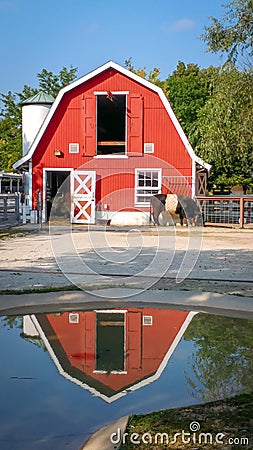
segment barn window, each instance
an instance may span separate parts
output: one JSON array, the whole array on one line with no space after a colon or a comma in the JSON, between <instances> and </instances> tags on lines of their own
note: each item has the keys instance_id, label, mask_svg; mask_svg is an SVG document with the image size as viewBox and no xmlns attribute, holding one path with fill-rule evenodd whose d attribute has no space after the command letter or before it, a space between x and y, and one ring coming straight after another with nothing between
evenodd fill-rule
<instances>
[{"instance_id":1,"label":"barn window","mask_svg":"<svg viewBox=\"0 0 253 450\"><path fill-rule=\"evenodd\" d=\"M79 322L79 314L77 313L70 313L69 316L69 323L74 324L78 324Z\"/></svg>"},{"instance_id":2,"label":"barn window","mask_svg":"<svg viewBox=\"0 0 253 450\"><path fill-rule=\"evenodd\" d=\"M143 318L143 325L146 326L152 326L153 324L153 316L148 316L144 315Z\"/></svg>"},{"instance_id":3,"label":"barn window","mask_svg":"<svg viewBox=\"0 0 253 450\"><path fill-rule=\"evenodd\" d=\"M161 169L136 169L135 176L135 204L141 206L149 206L150 198L153 195L161 192Z\"/></svg>"},{"instance_id":4,"label":"barn window","mask_svg":"<svg viewBox=\"0 0 253 450\"><path fill-rule=\"evenodd\" d=\"M144 143L144 153L154 153L154 143Z\"/></svg>"},{"instance_id":5,"label":"barn window","mask_svg":"<svg viewBox=\"0 0 253 450\"><path fill-rule=\"evenodd\" d=\"M122 94L114 94L109 91L106 93L101 95L97 95L97 155L108 155L113 154L120 155L125 154L126 146L126 95Z\"/></svg>"},{"instance_id":6,"label":"barn window","mask_svg":"<svg viewBox=\"0 0 253 450\"><path fill-rule=\"evenodd\" d=\"M69 146L69 153L79 153L79 144L77 143L70 143Z\"/></svg>"}]
</instances>

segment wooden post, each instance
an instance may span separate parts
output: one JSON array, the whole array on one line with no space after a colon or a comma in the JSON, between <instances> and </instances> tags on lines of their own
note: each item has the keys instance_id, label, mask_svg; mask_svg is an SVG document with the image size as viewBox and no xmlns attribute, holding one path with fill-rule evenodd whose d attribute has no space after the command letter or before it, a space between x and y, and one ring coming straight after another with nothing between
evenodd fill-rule
<instances>
[{"instance_id":1,"label":"wooden post","mask_svg":"<svg viewBox=\"0 0 253 450\"><path fill-rule=\"evenodd\" d=\"M25 203L22 203L22 223L25 224L26 224L27 220L27 207Z\"/></svg>"},{"instance_id":2,"label":"wooden post","mask_svg":"<svg viewBox=\"0 0 253 450\"><path fill-rule=\"evenodd\" d=\"M20 195L16 193L15 196L15 211L16 219L19 223L20 219L20 208L19 210L20 204Z\"/></svg>"},{"instance_id":3,"label":"wooden post","mask_svg":"<svg viewBox=\"0 0 253 450\"><path fill-rule=\"evenodd\" d=\"M42 195L39 189L37 189L37 212L38 216L37 218L37 222L40 226L41 229L42 227Z\"/></svg>"},{"instance_id":4,"label":"wooden post","mask_svg":"<svg viewBox=\"0 0 253 450\"><path fill-rule=\"evenodd\" d=\"M7 219L7 213L8 205L7 194L3 199L3 204L4 208L3 215L3 220L6 221Z\"/></svg>"},{"instance_id":5,"label":"wooden post","mask_svg":"<svg viewBox=\"0 0 253 450\"><path fill-rule=\"evenodd\" d=\"M240 197L240 227L243 228L244 228L244 197Z\"/></svg>"}]
</instances>

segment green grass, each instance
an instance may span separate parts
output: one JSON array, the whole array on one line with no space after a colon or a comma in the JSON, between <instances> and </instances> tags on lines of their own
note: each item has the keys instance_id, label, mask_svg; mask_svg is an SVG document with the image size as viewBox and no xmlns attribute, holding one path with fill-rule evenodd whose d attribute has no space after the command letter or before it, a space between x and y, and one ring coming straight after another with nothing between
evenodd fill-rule
<instances>
[{"instance_id":1,"label":"green grass","mask_svg":"<svg viewBox=\"0 0 253 450\"><path fill-rule=\"evenodd\" d=\"M121 445L120 450L132 450L138 448L138 450L146 450L151 449L155 450L172 449L203 449L210 450L215 449L226 450L232 450L253 449L253 393L239 395L230 399L186 407L154 412L149 414L141 415L134 415L130 417L126 431L128 434L125 445ZM200 425L200 431L195 433L195 442L193 442L193 432L186 436L184 442L182 442L182 430L189 434L190 430L189 427L192 422L198 422ZM160 438L155 442L155 437L156 433L167 433L169 437L168 443L162 443ZM211 443L210 437L205 444L203 436L199 443L199 433L211 433L213 442ZM129 436L133 433L137 433L139 437L133 438L141 442L139 444L131 443ZM223 433L225 436L221 438L224 444L216 443L215 438L218 433ZM148 433L144 439L149 440L152 435L152 443L143 443L142 438L144 433ZM179 433L176 443L172 443L175 433ZM229 443L229 438L238 439L234 444ZM187 438L191 441L186 444ZM248 443L243 439L248 438Z\"/></svg>"},{"instance_id":2,"label":"green grass","mask_svg":"<svg viewBox=\"0 0 253 450\"><path fill-rule=\"evenodd\" d=\"M22 295L26 294L47 293L53 292L72 291L77 291L82 290L76 286L72 285L68 285L70 286L51 287L31 288L16 290L18 289L9 289L0 291L0 295Z\"/></svg>"},{"instance_id":3,"label":"green grass","mask_svg":"<svg viewBox=\"0 0 253 450\"><path fill-rule=\"evenodd\" d=\"M12 289L0 290L0 295L17 295L47 293L57 292L72 291L93 291L103 289L109 289L115 287L115 284L107 284L99 283L97 284L88 284L83 286L83 288L79 287L75 285L70 285L55 287L51 286L47 287L41 287L21 289ZM117 285L117 287L124 287L124 284L120 285Z\"/></svg>"},{"instance_id":4,"label":"green grass","mask_svg":"<svg viewBox=\"0 0 253 450\"><path fill-rule=\"evenodd\" d=\"M29 233L34 232L33 230L25 230L18 229L14 227L7 227L9 228L0 229L0 240L11 238L22 237Z\"/></svg>"}]
</instances>

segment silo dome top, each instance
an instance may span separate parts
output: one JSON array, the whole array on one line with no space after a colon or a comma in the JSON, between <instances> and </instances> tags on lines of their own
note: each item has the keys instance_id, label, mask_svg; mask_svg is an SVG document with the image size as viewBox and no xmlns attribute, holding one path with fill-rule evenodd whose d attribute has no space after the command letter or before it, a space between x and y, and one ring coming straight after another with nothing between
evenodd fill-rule
<instances>
[{"instance_id":1,"label":"silo dome top","mask_svg":"<svg viewBox=\"0 0 253 450\"><path fill-rule=\"evenodd\" d=\"M34 95L35 96L30 97L22 102L22 105L37 104L51 105L54 101L55 99L49 94L47 94L42 91L41 91Z\"/></svg>"}]
</instances>

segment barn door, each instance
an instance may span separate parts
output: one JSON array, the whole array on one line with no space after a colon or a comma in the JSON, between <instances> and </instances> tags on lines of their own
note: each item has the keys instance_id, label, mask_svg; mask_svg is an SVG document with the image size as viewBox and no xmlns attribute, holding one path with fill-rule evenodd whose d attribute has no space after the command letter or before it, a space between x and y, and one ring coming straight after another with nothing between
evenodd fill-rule
<instances>
[{"instance_id":1,"label":"barn door","mask_svg":"<svg viewBox=\"0 0 253 450\"><path fill-rule=\"evenodd\" d=\"M132 95L128 100L127 116L128 118L127 128L128 132L127 145L127 153L133 156L138 156L142 155L143 151L143 97L140 95Z\"/></svg>"},{"instance_id":2,"label":"barn door","mask_svg":"<svg viewBox=\"0 0 253 450\"><path fill-rule=\"evenodd\" d=\"M142 316L140 312L128 312L127 317L127 356L128 354L127 363L127 371L134 371L141 368L141 363L142 341L142 326L141 324Z\"/></svg>"},{"instance_id":3,"label":"barn door","mask_svg":"<svg viewBox=\"0 0 253 450\"><path fill-rule=\"evenodd\" d=\"M77 170L72 172L71 177L71 223L95 223L95 183L96 175L95 171L87 171Z\"/></svg>"},{"instance_id":4,"label":"barn door","mask_svg":"<svg viewBox=\"0 0 253 450\"><path fill-rule=\"evenodd\" d=\"M197 184L196 189L196 195L204 195L206 194L207 178L207 173L205 172L197 172L197 176L196 183Z\"/></svg>"},{"instance_id":5,"label":"barn door","mask_svg":"<svg viewBox=\"0 0 253 450\"><path fill-rule=\"evenodd\" d=\"M84 354L85 352L84 365L85 369L89 372L93 371L95 368L95 317L95 313L92 311L88 312L85 312L85 320L84 327L85 331L84 338Z\"/></svg>"},{"instance_id":6,"label":"barn door","mask_svg":"<svg viewBox=\"0 0 253 450\"><path fill-rule=\"evenodd\" d=\"M83 115L81 116L83 123L82 128L84 132L83 134L84 142L84 148L83 148L85 156L95 156L96 152L96 95L90 96L85 96L82 101Z\"/></svg>"}]
</instances>

